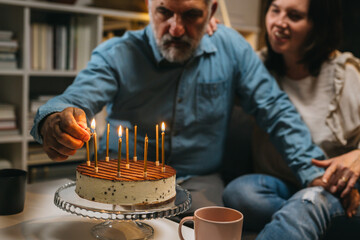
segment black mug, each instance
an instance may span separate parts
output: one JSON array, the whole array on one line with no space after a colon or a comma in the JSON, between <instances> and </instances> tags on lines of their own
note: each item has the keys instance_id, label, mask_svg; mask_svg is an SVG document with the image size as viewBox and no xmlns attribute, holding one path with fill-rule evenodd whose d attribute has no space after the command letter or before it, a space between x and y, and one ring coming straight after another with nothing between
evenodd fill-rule
<instances>
[{"instance_id":1,"label":"black mug","mask_svg":"<svg viewBox=\"0 0 360 240\"><path fill-rule=\"evenodd\" d=\"M0 215L7 215L19 213L23 211L25 198L27 172L23 170L17 169L1 169L0 172Z\"/></svg>"}]
</instances>

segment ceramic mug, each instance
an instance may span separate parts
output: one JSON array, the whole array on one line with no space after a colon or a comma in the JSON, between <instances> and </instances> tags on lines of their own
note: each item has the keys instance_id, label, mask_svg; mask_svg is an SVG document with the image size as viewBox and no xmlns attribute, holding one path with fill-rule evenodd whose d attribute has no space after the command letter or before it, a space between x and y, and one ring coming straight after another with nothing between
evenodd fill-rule
<instances>
[{"instance_id":1,"label":"ceramic mug","mask_svg":"<svg viewBox=\"0 0 360 240\"><path fill-rule=\"evenodd\" d=\"M224 240L222 239L231 240L241 240L242 233L243 217L242 213L234 209L223 207L212 206L208 207L205 207L198 209L194 212L194 216L185 217L180 221L178 229L178 233L181 240L184 240L181 229L183 224L188 221L194 221L194 226L195 240Z\"/></svg>"},{"instance_id":2,"label":"ceramic mug","mask_svg":"<svg viewBox=\"0 0 360 240\"><path fill-rule=\"evenodd\" d=\"M26 180L27 172L23 170L19 169L1 169L0 172L0 215L7 215L19 213L23 211L25 198L26 184Z\"/></svg>"}]
</instances>

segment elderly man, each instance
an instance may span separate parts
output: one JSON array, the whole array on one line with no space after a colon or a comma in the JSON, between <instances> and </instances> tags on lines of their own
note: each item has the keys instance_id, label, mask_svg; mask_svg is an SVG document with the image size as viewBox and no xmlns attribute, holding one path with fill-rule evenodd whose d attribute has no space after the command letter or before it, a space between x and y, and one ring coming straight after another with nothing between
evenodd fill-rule
<instances>
[{"instance_id":1,"label":"elderly man","mask_svg":"<svg viewBox=\"0 0 360 240\"><path fill-rule=\"evenodd\" d=\"M149 150L155 149L155 124L165 121L166 125L166 163L177 169L177 176L185 181L182 185L191 191L193 198L193 209L208 205L222 205L221 195L223 184L217 172L221 163L224 147L225 135L235 95L239 96L243 109L255 117L259 125L269 133L274 143L305 187L324 171L310 164L312 158L320 159L324 158L322 151L312 143L310 133L291 103L266 70L248 43L235 31L220 25L218 30L210 37L204 34L209 20L217 8L216 2L209 0L152 0L148 2L151 25L140 31L129 31L122 37L112 39L100 45L94 50L90 61L85 69L81 71L71 86L62 94L54 98L39 109L31 133L38 142L42 143L45 151L53 160L64 160L82 146L84 141L89 140L89 134L86 130L88 121L106 105L108 114L107 119L111 126L110 151L117 152L117 127L121 125L130 129L130 143L133 143L133 125L138 125L138 151L140 156L142 150L142 140L146 133L150 136ZM106 139L101 139L101 149L104 150ZM153 159L154 153L150 151L149 158Z\"/></svg>"}]
</instances>

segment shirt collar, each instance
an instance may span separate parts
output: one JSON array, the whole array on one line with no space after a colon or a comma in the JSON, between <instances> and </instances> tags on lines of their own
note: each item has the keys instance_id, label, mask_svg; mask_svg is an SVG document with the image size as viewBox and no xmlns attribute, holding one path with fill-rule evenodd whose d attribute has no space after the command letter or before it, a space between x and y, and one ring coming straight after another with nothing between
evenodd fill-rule
<instances>
[{"instance_id":1,"label":"shirt collar","mask_svg":"<svg viewBox=\"0 0 360 240\"><path fill-rule=\"evenodd\" d=\"M202 55L205 54L210 54L216 52L217 50L216 46L213 44L210 38L206 33L205 36L202 38L198 47L195 51L195 53L193 57L197 57ZM150 46L153 52L156 63L158 64L163 61L166 61L162 55L161 54L157 46L154 34L152 28L149 24L145 29L145 33L148 37Z\"/></svg>"}]
</instances>

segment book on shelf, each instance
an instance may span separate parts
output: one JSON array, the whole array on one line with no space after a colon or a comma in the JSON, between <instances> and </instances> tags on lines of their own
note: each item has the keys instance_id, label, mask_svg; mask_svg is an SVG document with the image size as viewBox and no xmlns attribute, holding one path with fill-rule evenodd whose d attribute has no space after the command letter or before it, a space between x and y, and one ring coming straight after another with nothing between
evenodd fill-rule
<instances>
[{"instance_id":1,"label":"book on shelf","mask_svg":"<svg viewBox=\"0 0 360 240\"><path fill-rule=\"evenodd\" d=\"M16 61L16 57L15 53L7 52L0 52L0 61Z\"/></svg>"},{"instance_id":2,"label":"book on shelf","mask_svg":"<svg viewBox=\"0 0 360 240\"><path fill-rule=\"evenodd\" d=\"M77 54L76 56L77 47L76 49L77 39L77 21L75 17L72 17L70 21L70 27L68 28L69 32L68 45L69 46L67 50L68 50L67 55L68 53L67 69L70 70L76 70L76 60Z\"/></svg>"},{"instance_id":3,"label":"book on shelf","mask_svg":"<svg viewBox=\"0 0 360 240\"><path fill-rule=\"evenodd\" d=\"M67 26L63 25L56 25L55 28L54 34L55 38L54 43L55 48L54 51L54 65L55 69L60 70L68 70L66 67L66 63L68 58L67 54L67 50L68 46L67 47L68 39L68 35Z\"/></svg>"},{"instance_id":4,"label":"book on shelf","mask_svg":"<svg viewBox=\"0 0 360 240\"><path fill-rule=\"evenodd\" d=\"M0 41L7 41L12 39L14 34L13 33L12 31L2 30L0 30Z\"/></svg>"},{"instance_id":5,"label":"book on shelf","mask_svg":"<svg viewBox=\"0 0 360 240\"><path fill-rule=\"evenodd\" d=\"M17 60L16 53L18 49L18 41L13 39L14 32L10 31L0 30L0 69L7 70L13 70L17 69Z\"/></svg>"},{"instance_id":6,"label":"book on shelf","mask_svg":"<svg viewBox=\"0 0 360 240\"><path fill-rule=\"evenodd\" d=\"M49 100L55 96L56 95L41 95L34 99L31 99L30 102L30 113L32 113L36 114L37 111L39 107L46 103Z\"/></svg>"},{"instance_id":7,"label":"book on shelf","mask_svg":"<svg viewBox=\"0 0 360 240\"><path fill-rule=\"evenodd\" d=\"M0 104L0 134L1 136L8 135L12 135L19 134L19 130L18 132L16 121L17 121L15 109L16 111L16 109L15 105L9 104Z\"/></svg>"},{"instance_id":8,"label":"book on shelf","mask_svg":"<svg viewBox=\"0 0 360 240\"><path fill-rule=\"evenodd\" d=\"M16 52L18 48L18 42L15 40L10 40L4 41L0 40L0 52Z\"/></svg>"},{"instance_id":9,"label":"book on shelf","mask_svg":"<svg viewBox=\"0 0 360 240\"><path fill-rule=\"evenodd\" d=\"M31 23L31 66L33 70L79 70L85 67L90 58L92 49L96 44L92 27L89 23L89 17L83 16L72 16L67 20L48 22L47 23L35 22Z\"/></svg>"},{"instance_id":10,"label":"book on shelf","mask_svg":"<svg viewBox=\"0 0 360 240\"><path fill-rule=\"evenodd\" d=\"M53 70L53 54L54 48L53 41L54 43L53 30L53 26L43 23L32 23L31 26L31 66L33 70Z\"/></svg>"},{"instance_id":11,"label":"book on shelf","mask_svg":"<svg viewBox=\"0 0 360 240\"><path fill-rule=\"evenodd\" d=\"M45 59L45 69L48 70L52 70L53 68L54 63L53 62L53 58L54 50L53 52L54 47L54 43L53 41L54 37L53 26L49 25L46 25L46 30L45 28L46 33L46 37L44 51L45 51L43 59Z\"/></svg>"},{"instance_id":12,"label":"book on shelf","mask_svg":"<svg viewBox=\"0 0 360 240\"><path fill-rule=\"evenodd\" d=\"M9 129L7 130L3 129L5 130L0 130L0 136L7 136L20 135L20 133L19 129Z\"/></svg>"},{"instance_id":13,"label":"book on shelf","mask_svg":"<svg viewBox=\"0 0 360 240\"><path fill-rule=\"evenodd\" d=\"M36 23L32 23L31 26L31 66L33 70L38 70L40 69L39 50L40 46L39 39L40 34L38 33L40 32L39 27L40 24Z\"/></svg>"},{"instance_id":14,"label":"book on shelf","mask_svg":"<svg viewBox=\"0 0 360 240\"><path fill-rule=\"evenodd\" d=\"M5 70L16 70L17 68L17 61L15 60L0 60L0 69Z\"/></svg>"},{"instance_id":15,"label":"book on shelf","mask_svg":"<svg viewBox=\"0 0 360 240\"><path fill-rule=\"evenodd\" d=\"M44 104L49 100L55 96L53 95L39 95L37 98L33 99L30 100L30 106L28 116L28 123L27 121L28 130L30 130L32 128L35 116L38 109L38 108Z\"/></svg>"},{"instance_id":16,"label":"book on shelf","mask_svg":"<svg viewBox=\"0 0 360 240\"><path fill-rule=\"evenodd\" d=\"M16 120L16 109L15 105L12 104L0 103L0 121L3 120Z\"/></svg>"},{"instance_id":17,"label":"book on shelf","mask_svg":"<svg viewBox=\"0 0 360 240\"><path fill-rule=\"evenodd\" d=\"M39 60L38 58L39 64L39 69L42 70L46 70L47 66L46 67L47 59L46 60L47 52L46 54L47 46L47 25L45 24L41 24L39 27Z\"/></svg>"},{"instance_id":18,"label":"book on shelf","mask_svg":"<svg viewBox=\"0 0 360 240\"><path fill-rule=\"evenodd\" d=\"M0 131L3 130L8 130L15 129L17 128L16 123L16 119L12 119L14 120L0 120Z\"/></svg>"},{"instance_id":19,"label":"book on shelf","mask_svg":"<svg viewBox=\"0 0 360 240\"><path fill-rule=\"evenodd\" d=\"M90 59L91 53L91 48L92 44L91 39L92 39L91 34L91 27L88 23L88 21L87 17L78 17L77 20L77 43L76 50L77 48L76 56L77 54L76 63L77 69L81 69L85 68L87 64Z\"/></svg>"}]
</instances>

